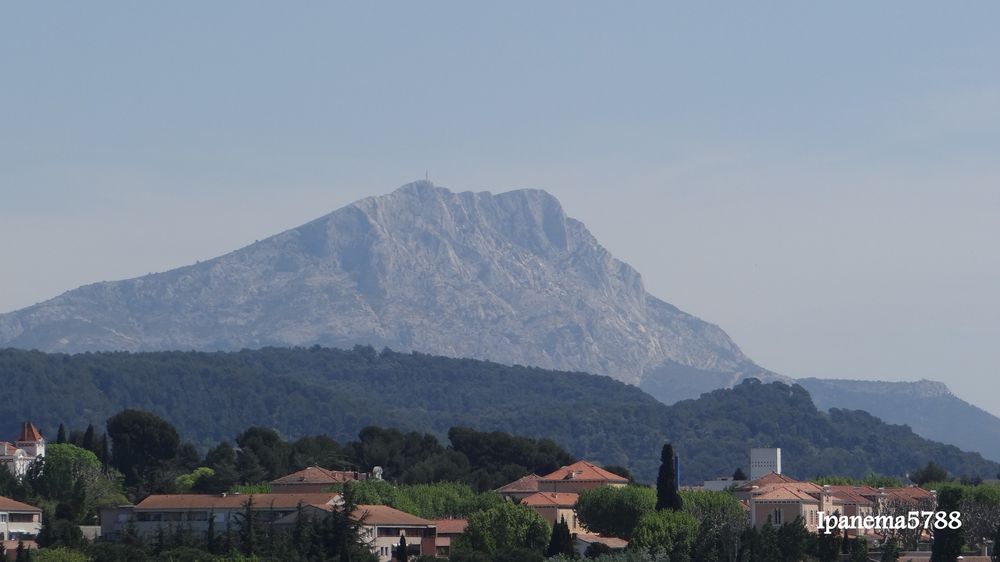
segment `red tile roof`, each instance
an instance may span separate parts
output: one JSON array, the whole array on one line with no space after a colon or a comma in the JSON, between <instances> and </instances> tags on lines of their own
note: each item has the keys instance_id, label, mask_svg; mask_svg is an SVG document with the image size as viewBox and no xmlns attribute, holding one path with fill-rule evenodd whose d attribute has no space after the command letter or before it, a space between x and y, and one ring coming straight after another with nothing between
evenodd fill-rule
<instances>
[{"instance_id":1,"label":"red tile roof","mask_svg":"<svg viewBox=\"0 0 1000 562\"><path fill-rule=\"evenodd\" d=\"M461 534L467 527L468 523L468 519L439 519L433 521L437 528L437 533L439 536L445 534Z\"/></svg>"},{"instance_id":2,"label":"red tile roof","mask_svg":"<svg viewBox=\"0 0 1000 562\"><path fill-rule=\"evenodd\" d=\"M0 511L31 512L41 512L41 509L6 497L0 496Z\"/></svg>"},{"instance_id":3,"label":"red tile roof","mask_svg":"<svg viewBox=\"0 0 1000 562\"><path fill-rule=\"evenodd\" d=\"M799 483L799 481L784 475L773 472L771 472L755 480L749 481L735 488L736 491L749 491L756 487L761 488L767 485L793 483Z\"/></svg>"},{"instance_id":4,"label":"red tile roof","mask_svg":"<svg viewBox=\"0 0 1000 562\"><path fill-rule=\"evenodd\" d=\"M17 441L23 441L30 442L42 440L42 436L36 427L29 421L22 423L21 431Z\"/></svg>"},{"instance_id":5,"label":"red tile roof","mask_svg":"<svg viewBox=\"0 0 1000 562\"><path fill-rule=\"evenodd\" d=\"M540 480L545 481L556 481L573 480L610 482L627 484L627 479L597 466L587 461L579 461L568 466L565 466L553 472L542 477Z\"/></svg>"},{"instance_id":6,"label":"red tile roof","mask_svg":"<svg viewBox=\"0 0 1000 562\"><path fill-rule=\"evenodd\" d=\"M12 456L16 451L16 447L8 442L0 442L0 454L7 456Z\"/></svg>"},{"instance_id":7,"label":"red tile roof","mask_svg":"<svg viewBox=\"0 0 1000 562\"><path fill-rule=\"evenodd\" d=\"M812 503L818 503L818 500L813 496L803 491L791 486L781 486L775 485L753 496L753 501L782 501Z\"/></svg>"},{"instance_id":8,"label":"red tile roof","mask_svg":"<svg viewBox=\"0 0 1000 562\"><path fill-rule=\"evenodd\" d=\"M531 507L573 507L578 499L578 494L574 493L538 492L523 499L522 504Z\"/></svg>"},{"instance_id":9,"label":"red tile roof","mask_svg":"<svg viewBox=\"0 0 1000 562\"><path fill-rule=\"evenodd\" d=\"M273 484L285 485L290 484L334 484L358 479L357 473L346 471L333 471L317 466L312 466L296 472L279 478L270 483Z\"/></svg>"},{"instance_id":10,"label":"red tile roof","mask_svg":"<svg viewBox=\"0 0 1000 562\"><path fill-rule=\"evenodd\" d=\"M515 492L538 492L538 482L542 477L535 474L529 474L496 490L497 492L502 493L506 492L510 493Z\"/></svg>"},{"instance_id":11,"label":"red tile roof","mask_svg":"<svg viewBox=\"0 0 1000 562\"><path fill-rule=\"evenodd\" d=\"M434 521L421 518L387 506L379 505L359 505L352 516L357 520L364 516L364 524L372 525L393 526L434 526Z\"/></svg>"},{"instance_id":12,"label":"red tile roof","mask_svg":"<svg viewBox=\"0 0 1000 562\"><path fill-rule=\"evenodd\" d=\"M864 497L869 494L868 489L877 494L877 491L868 487L857 487L849 485L831 485L827 487L833 496L834 503L859 505L866 506L871 505L872 501Z\"/></svg>"},{"instance_id":13,"label":"red tile roof","mask_svg":"<svg viewBox=\"0 0 1000 562\"><path fill-rule=\"evenodd\" d=\"M300 505L315 505L320 506L333 503L338 497L337 493L310 493L306 494L228 494L224 495L190 494L150 495L135 506L135 510L148 510L239 509L245 507L247 501L252 498L255 507L262 510L279 509L293 509Z\"/></svg>"}]
</instances>

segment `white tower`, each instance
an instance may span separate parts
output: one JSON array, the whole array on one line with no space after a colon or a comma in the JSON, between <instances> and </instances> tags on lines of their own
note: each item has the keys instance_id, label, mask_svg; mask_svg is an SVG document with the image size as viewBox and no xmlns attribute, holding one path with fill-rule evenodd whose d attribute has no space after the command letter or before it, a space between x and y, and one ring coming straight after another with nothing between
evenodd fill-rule
<instances>
[{"instance_id":1,"label":"white tower","mask_svg":"<svg viewBox=\"0 0 1000 562\"><path fill-rule=\"evenodd\" d=\"M773 472L781 475L781 452L780 448L752 448L750 451L750 472L749 476L750 480L755 480Z\"/></svg>"}]
</instances>

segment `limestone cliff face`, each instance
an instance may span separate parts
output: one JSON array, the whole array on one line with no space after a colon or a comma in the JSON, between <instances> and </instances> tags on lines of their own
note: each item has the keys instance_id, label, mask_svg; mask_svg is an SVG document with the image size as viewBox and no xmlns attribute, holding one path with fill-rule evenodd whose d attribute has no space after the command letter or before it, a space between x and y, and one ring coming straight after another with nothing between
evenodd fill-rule
<instances>
[{"instance_id":1,"label":"limestone cliff face","mask_svg":"<svg viewBox=\"0 0 1000 562\"><path fill-rule=\"evenodd\" d=\"M748 359L720 328L690 315L646 293L640 274L605 250L581 223L566 216L558 200L541 190L521 190L498 194L451 191L418 181L385 196L367 198L318 219L210 261L136 279L87 285L37 305L0 316L0 345L53 351L198 349L205 350L283 345L374 346L602 374L637 385L654 372L689 378L704 372L713 389L748 374L768 375Z\"/></svg>"}]
</instances>

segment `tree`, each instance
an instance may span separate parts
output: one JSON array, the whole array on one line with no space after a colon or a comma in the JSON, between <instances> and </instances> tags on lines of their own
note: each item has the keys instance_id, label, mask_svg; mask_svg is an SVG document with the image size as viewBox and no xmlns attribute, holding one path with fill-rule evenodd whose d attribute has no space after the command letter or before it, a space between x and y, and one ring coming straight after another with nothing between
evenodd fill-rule
<instances>
[{"instance_id":1,"label":"tree","mask_svg":"<svg viewBox=\"0 0 1000 562\"><path fill-rule=\"evenodd\" d=\"M961 553L964 542L963 528L953 529L947 527L943 529L935 529L932 546L931 562L954 562ZM954 486L948 486L939 491L937 510L948 513L960 509L963 493L961 488Z\"/></svg>"},{"instance_id":2,"label":"tree","mask_svg":"<svg viewBox=\"0 0 1000 562\"><path fill-rule=\"evenodd\" d=\"M880 562L897 562L902 554L898 541L894 539L889 539L882 545L882 553L880 558Z\"/></svg>"},{"instance_id":3,"label":"tree","mask_svg":"<svg viewBox=\"0 0 1000 562\"><path fill-rule=\"evenodd\" d=\"M734 472L733 477L732 477L734 481L744 481L748 480L747 475L743 472L742 468L738 467Z\"/></svg>"},{"instance_id":4,"label":"tree","mask_svg":"<svg viewBox=\"0 0 1000 562\"><path fill-rule=\"evenodd\" d=\"M676 470L674 452L671 444L668 443L663 446L661 453L661 464L657 480L657 499L655 507L658 510L669 509L675 511L680 510L682 506L682 500L678 492L678 483L676 477Z\"/></svg>"},{"instance_id":5,"label":"tree","mask_svg":"<svg viewBox=\"0 0 1000 562\"><path fill-rule=\"evenodd\" d=\"M64 424L60 423L58 429L56 443L58 444L62 444L66 443L67 439L66 430Z\"/></svg>"},{"instance_id":6,"label":"tree","mask_svg":"<svg viewBox=\"0 0 1000 562\"><path fill-rule=\"evenodd\" d=\"M81 447L86 450L97 453L96 449L97 445L95 438L95 430L93 425L89 424L84 433L81 443Z\"/></svg>"},{"instance_id":7,"label":"tree","mask_svg":"<svg viewBox=\"0 0 1000 562\"><path fill-rule=\"evenodd\" d=\"M656 496L652 489L637 486L613 487L606 486L580 491L575 508L582 524L592 532L604 535L629 539L640 518L644 515L655 510Z\"/></svg>"},{"instance_id":8,"label":"tree","mask_svg":"<svg viewBox=\"0 0 1000 562\"><path fill-rule=\"evenodd\" d=\"M547 558L561 555L574 558L576 554L568 525L563 517L553 528L546 554Z\"/></svg>"},{"instance_id":9,"label":"tree","mask_svg":"<svg viewBox=\"0 0 1000 562\"><path fill-rule=\"evenodd\" d=\"M947 471L932 461L929 461L926 465L910 474L910 480L919 486L932 482L945 482L949 480L949 476Z\"/></svg>"},{"instance_id":10,"label":"tree","mask_svg":"<svg viewBox=\"0 0 1000 562\"><path fill-rule=\"evenodd\" d=\"M520 548L525 548L541 553L549 542L550 532L548 524L533 510L523 505L504 502L487 509L473 514L468 518L468 525L460 540L473 550L492 555L498 552Z\"/></svg>"},{"instance_id":11,"label":"tree","mask_svg":"<svg viewBox=\"0 0 1000 562\"><path fill-rule=\"evenodd\" d=\"M399 544L395 547L392 558L394 562L396 561L401 562L407 562L408 559L407 544L405 536L400 536Z\"/></svg>"},{"instance_id":12,"label":"tree","mask_svg":"<svg viewBox=\"0 0 1000 562\"><path fill-rule=\"evenodd\" d=\"M741 538L749 524L749 518L738 500L728 493L708 491L681 492L684 511L690 513L699 523L698 533L692 548L692 554L695 559L707 561L717 560L722 561L731 561L736 559L740 548Z\"/></svg>"},{"instance_id":13,"label":"tree","mask_svg":"<svg viewBox=\"0 0 1000 562\"><path fill-rule=\"evenodd\" d=\"M260 532L256 513L254 509L254 499L252 495L244 503L244 510L240 517L238 535L240 546L240 551L249 556L256 554L259 548L259 540L258 536Z\"/></svg>"},{"instance_id":14,"label":"tree","mask_svg":"<svg viewBox=\"0 0 1000 562\"><path fill-rule=\"evenodd\" d=\"M643 548L656 552L668 554L672 562L681 562L690 560L691 550L698 531L698 521L690 514L682 511L662 510L648 513L642 516L633 532L629 545L630 549Z\"/></svg>"},{"instance_id":15,"label":"tree","mask_svg":"<svg viewBox=\"0 0 1000 562\"><path fill-rule=\"evenodd\" d=\"M863 537L858 537L851 541L849 557L850 562L868 562L868 545L867 540Z\"/></svg>"},{"instance_id":16,"label":"tree","mask_svg":"<svg viewBox=\"0 0 1000 562\"><path fill-rule=\"evenodd\" d=\"M781 554L778 562L798 562L804 558L810 545L811 534L807 530L801 517L797 517L794 521L782 524L777 530L776 535L777 546Z\"/></svg>"},{"instance_id":17,"label":"tree","mask_svg":"<svg viewBox=\"0 0 1000 562\"><path fill-rule=\"evenodd\" d=\"M125 476L126 485L148 489L157 478L156 472L162 468L175 457L180 442L178 434L174 427L154 414L144 411L127 409L107 420L107 432L112 444L112 465Z\"/></svg>"},{"instance_id":18,"label":"tree","mask_svg":"<svg viewBox=\"0 0 1000 562\"><path fill-rule=\"evenodd\" d=\"M51 444L47 448L45 457L36 462L25 478L30 484L36 494L64 507L56 512L60 517L80 521L96 514L96 509L102 505L121 504L127 501L122 493L120 485L115 475L107 473L94 453L70 444Z\"/></svg>"}]
</instances>

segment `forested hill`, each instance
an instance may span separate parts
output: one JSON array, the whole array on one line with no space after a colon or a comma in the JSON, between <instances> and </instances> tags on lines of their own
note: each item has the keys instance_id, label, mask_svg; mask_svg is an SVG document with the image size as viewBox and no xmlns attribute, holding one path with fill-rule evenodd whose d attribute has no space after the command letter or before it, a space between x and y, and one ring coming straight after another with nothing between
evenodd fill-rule
<instances>
[{"instance_id":1,"label":"forested hill","mask_svg":"<svg viewBox=\"0 0 1000 562\"><path fill-rule=\"evenodd\" d=\"M230 438L251 425L273 428L288 438L325 433L343 442L353 439L364 426L375 425L430 432L443 436L451 426L463 426L553 439L580 458L629 466L640 480L654 480L662 444L670 440L682 456L682 479L689 483L747 467L750 446L782 446L785 471L799 477L829 474L860 476L871 471L900 476L932 460L957 475L995 477L1000 466L977 455L918 437L905 426L890 426L864 412L837 410L819 413L802 387L748 381L730 390L719 390L667 407L637 388L606 377L415 354L406 354L360 346L350 351L314 347L309 349L270 348L232 352L183 352L55 354L16 350L0 350L0 380L4 380L5 398L0 404L0 440L13 438L21 420L30 419L51 437L60 422L72 427L98 424L125 407L144 409L159 414L202 447Z\"/></svg>"}]
</instances>

